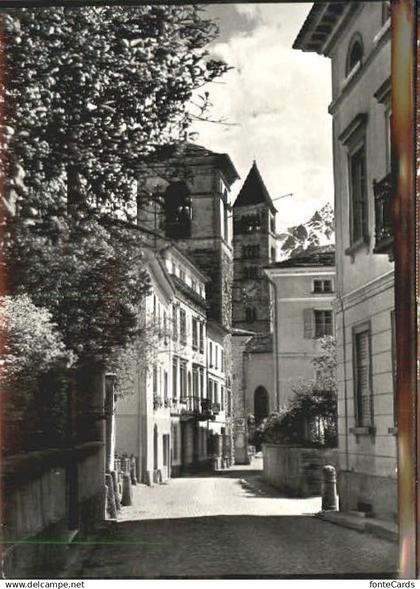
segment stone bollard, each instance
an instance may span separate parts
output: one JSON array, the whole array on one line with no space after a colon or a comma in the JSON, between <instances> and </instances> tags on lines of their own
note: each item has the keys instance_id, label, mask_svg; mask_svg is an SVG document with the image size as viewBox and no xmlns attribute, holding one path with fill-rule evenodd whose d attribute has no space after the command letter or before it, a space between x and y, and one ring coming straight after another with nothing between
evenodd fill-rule
<instances>
[{"instance_id":1,"label":"stone bollard","mask_svg":"<svg viewBox=\"0 0 420 589\"><path fill-rule=\"evenodd\" d=\"M327 465L322 468L322 511L338 511L338 502L336 486L336 471L333 465Z\"/></svg>"},{"instance_id":2,"label":"stone bollard","mask_svg":"<svg viewBox=\"0 0 420 589\"><path fill-rule=\"evenodd\" d=\"M121 505L126 506L131 506L132 504L133 497L132 496L132 492L131 479L130 474L126 473L124 473L123 478L123 485L122 494Z\"/></svg>"},{"instance_id":3,"label":"stone bollard","mask_svg":"<svg viewBox=\"0 0 420 589\"><path fill-rule=\"evenodd\" d=\"M107 490L106 502L107 504L107 510L108 514L111 519L117 519L117 512L115 500L114 488L112 478L110 474L106 474L105 479Z\"/></svg>"},{"instance_id":4,"label":"stone bollard","mask_svg":"<svg viewBox=\"0 0 420 589\"><path fill-rule=\"evenodd\" d=\"M111 471L111 476L113 484L115 503L117 511L120 511L121 507L120 501L118 484L117 473L116 471Z\"/></svg>"},{"instance_id":5,"label":"stone bollard","mask_svg":"<svg viewBox=\"0 0 420 589\"><path fill-rule=\"evenodd\" d=\"M132 485L137 485L137 477L136 460L134 456L132 454L131 458L130 471L131 481Z\"/></svg>"}]
</instances>

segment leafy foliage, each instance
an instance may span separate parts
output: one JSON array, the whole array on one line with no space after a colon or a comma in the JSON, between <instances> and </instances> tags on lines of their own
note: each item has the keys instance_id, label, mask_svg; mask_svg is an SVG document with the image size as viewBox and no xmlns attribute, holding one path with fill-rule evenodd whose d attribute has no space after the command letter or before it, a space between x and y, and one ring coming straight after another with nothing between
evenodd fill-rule
<instances>
[{"instance_id":1,"label":"leafy foliage","mask_svg":"<svg viewBox=\"0 0 420 589\"><path fill-rule=\"evenodd\" d=\"M61 336L52 320L51 313L46 309L36 307L27 294L19 296L6 296L0 297L0 340L3 346L0 362L0 381L4 384L10 383L29 376L33 378L57 365L69 365L74 362L75 356L67 351Z\"/></svg>"},{"instance_id":2,"label":"leafy foliage","mask_svg":"<svg viewBox=\"0 0 420 589\"><path fill-rule=\"evenodd\" d=\"M6 156L0 162L1 180L6 187L5 209L8 218L2 229L3 268L8 276L8 291L13 294L30 293L35 304L49 310L62 335L64 345L78 356L80 362L107 362L115 357L141 333L138 321L138 304L148 291L149 283L141 251L142 243L139 233L116 221L116 212L132 221L136 212L139 172L148 160L155 160L168 145L185 138L190 121L188 102L195 90L226 71L226 64L208 58L205 46L217 33L216 26L201 16L201 8L194 6L107 7L66 8L60 7L3 10L4 39L7 61L0 92L5 98L5 115L1 147ZM113 222L104 222L104 214L112 215Z\"/></svg>"},{"instance_id":3,"label":"leafy foliage","mask_svg":"<svg viewBox=\"0 0 420 589\"><path fill-rule=\"evenodd\" d=\"M337 413L336 354L336 349L334 337L328 336L321 341L321 354L312 361L317 372L317 378L309 382L302 382L295 385L294 390L294 395L286 407L279 412L271 414L260 428L259 434L266 443L287 443L328 446L337 446Z\"/></svg>"},{"instance_id":4,"label":"leafy foliage","mask_svg":"<svg viewBox=\"0 0 420 589\"><path fill-rule=\"evenodd\" d=\"M135 195L133 189L142 161L161 147L184 138L190 122L188 103L195 90L227 70L225 63L209 59L205 47L218 34L215 25L201 16L201 8L194 6L113 6L109 7L19 9L11 11L5 16L6 27L7 83L5 90L8 151L14 155L8 162L9 170L4 170L6 180L16 176L16 165L26 172L25 182L27 186L26 203L31 195L35 200L35 212L44 193L53 181L58 182L65 175L73 199L87 201L94 205L121 208L121 204L133 202Z\"/></svg>"}]
</instances>

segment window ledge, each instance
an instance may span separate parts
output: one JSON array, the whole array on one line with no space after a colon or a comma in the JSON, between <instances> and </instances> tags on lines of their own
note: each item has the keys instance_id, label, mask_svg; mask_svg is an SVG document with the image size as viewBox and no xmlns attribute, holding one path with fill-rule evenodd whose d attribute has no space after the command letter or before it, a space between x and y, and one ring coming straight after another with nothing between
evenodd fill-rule
<instances>
[{"instance_id":1,"label":"window ledge","mask_svg":"<svg viewBox=\"0 0 420 589\"><path fill-rule=\"evenodd\" d=\"M356 76L358 72L362 69L362 62L358 61L342 82L341 87L341 91L344 91L345 89L351 82Z\"/></svg>"},{"instance_id":2,"label":"window ledge","mask_svg":"<svg viewBox=\"0 0 420 589\"><path fill-rule=\"evenodd\" d=\"M391 20L389 17L380 30L374 38L373 41L374 46L376 46L385 35L389 30L390 32L391 24Z\"/></svg>"},{"instance_id":3,"label":"window ledge","mask_svg":"<svg viewBox=\"0 0 420 589\"><path fill-rule=\"evenodd\" d=\"M354 262L355 256L356 253L365 248L366 248L366 253L370 252L369 251L370 239L369 235L364 238L362 238L356 241L347 248L345 250L345 255L347 255L351 256L352 262Z\"/></svg>"},{"instance_id":4,"label":"window ledge","mask_svg":"<svg viewBox=\"0 0 420 589\"><path fill-rule=\"evenodd\" d=\"M349 429L349 432L357 436L361 435L364 436L375 435L377 429L373 426L356 426L358 427L353 427Z\"/></svg>"}]
</instances>

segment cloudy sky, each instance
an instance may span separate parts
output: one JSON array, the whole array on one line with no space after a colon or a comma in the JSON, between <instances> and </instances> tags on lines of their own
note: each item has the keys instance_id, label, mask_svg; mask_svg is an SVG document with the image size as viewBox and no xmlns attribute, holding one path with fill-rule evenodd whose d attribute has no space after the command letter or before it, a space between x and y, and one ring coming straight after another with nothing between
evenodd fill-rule
<instances>
[{"instance_id":1,"label":"cloudy sky","mask_svg":"<svg viewBox=\"0 0 420 589\"><path fill-rule=\"evenodd\" d=\"M198 143L216 151L229 153L242 178L233 185L233 198L235 198L255 158L272 199L293 191L293 196L274 202L278 210L278 230L306 221L316 209L333 200L331 122L327 109L330 99L330 60L314 54L293 50L292 45L310 9L311 4L274 4L250 3L239 4L208 5L207 12L219 24L220 36L211 46L212 53L235 68L222 78L223 83L212 84L209 88L212 107L212 118L236 123L235 127L199 122L194 128L199 132Z\"/></svg>"}]
</instances>

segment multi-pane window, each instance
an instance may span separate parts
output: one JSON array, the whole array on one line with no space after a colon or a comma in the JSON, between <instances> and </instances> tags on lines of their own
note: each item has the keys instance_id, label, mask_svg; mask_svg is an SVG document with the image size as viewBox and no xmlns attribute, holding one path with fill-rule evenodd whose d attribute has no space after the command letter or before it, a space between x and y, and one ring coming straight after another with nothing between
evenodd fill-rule
<instances>
[{"instance_id":1,"label":"multi-pane window","mask_svg":"<svg viewBox=\"0 0 420 589\"><path fill-rule=\"evenodd\" d=\"M198 335L199 337L198 328L198 321L197 319L193 317L192 320L192 345L193 349L197 350L198 348Z\"/></svg>"},{"instance_id":2,"label":"multi-pane window","mask_svg":"<svg viewBox=\"0 0 420 589\"><path fill-rule=\"evenodd\" d=\"M332 310L314 310L315 328L315 337L317 338L334 334L333 333L333 327Z\"/></svg>"},{"instance_id":3,"label":"multi-pane window","mask_svg":"<svg viewBox=\"0 0 420 589\"><path fill-rule=\"evenodd\" d=\"M199 380L200 398L203 399L204 397L204 370L205 369L201 368L199 370Z\"/></svg>"},{"instance_id":4,"label":"multi-pane window","mask_svg":"<svg viewBox=\"0 0 420 589\"><path fill-rule=\"evenodd\" d=\"M186 363L181 361L180 366L180 398L182 399L186 397L187 395L187 374Z\"/></svg>"},{"instance_id":5,"label":"multi-pane window","mask_svg":"<svg viewBox=\"0 0 420 589\"><path fill-rule=\"evenodd\" d=\"M178 337L178 310L176 304L172 305L172 313L173 329L173 333L172 331L174 341L177 341Z\"/></svg>"},{"instance_id":6,"label":"multi-pane window","mask_svg":"<svg viewBox=\"0 0 420 589\"><path fill-rule=\"evenodd\" d=\"M371 381L371 362L370 339L370 329L366 329L354 333L354 360L355 392L356 422L358 427L367 427L373 424L372 398Z\"/></svg>"},{"instance_id":7,"label":"multi-pane window","mask_svg":"<svg viewBox=\"0 0 420 589\"><path fill-rule=\"evenodd\" d=\"M172 395L173 399L176 399L178 394L178 360L177 358L173 358L172 363Z\"/></svg>"},{"instance_id":8,"label":"multi-pane window","mask_svg":"<svg viewBox=\"0 0 420 589\"><path fill-rule=\"evenodd\" d=\"M158 389L158 375L157 366L154 365L153 368L152 381L153 393L157 393Z\"/></svg>"},{"instance_id":9,"label":"multi-pane window","mask_svg":"<svg viewBox=\"0 0 420 589\"><path fill-rule=\"evenodd\" d=\"M204 326L203 322L200 322L199 325L199 349L201 353L204 353Z\"/></svg>"},{"instance_id":10,"label":"multi-pane window","mask_svg":"<svg viewBox=\"0 0 420 589\"><path fill-rule=\"evenodd\" d=\"M366 161L365 146L363 145L349 157L349 169L351 208L350 232L351 244L366 239L367 234L368 220L367 192L366 177Z\"/></svg>"},{"instance_id":11,"label":"multi-pane window","mask_svg":"<svg viewBox=\"0 0 420 589\"><path fill-rule=\"evenodd\" d=\"M193 397L199 397L199 373L198 368L197 366L193 366L192 377L192 393Z\"/></svg>"},{"instance_id":12,"label":"multi-pane window","mask_svg":"<svg viewBox=\"0 0 420 589\"><path fill-rule=\"evenodd\" d=\"M185 344L187 339L186 320L186 313L184 309L180 309L180 336L181 342Z\"/></svg>"},{"instance_id":13,"label":"multi-pane window","mask_svg":"<svg viewBox=\"0 0 420 589\"><path fill-rule=\"evenodd\" d=\"M333 289L332 280L314 280L313 291L315 293L332 293Z\"/></svg>"},{"instance_id":14,"label":"multi-pane window","mask_svg":"<svg viewBox=\"0 0 420 589\"><path fill-rule=\"evenodd\" d=\"M167 400L168 398L168 374L166 370L164 372L164 382L163 380L164 387L163 385L164 391L164 399Z\"/></svg>"}]
</instances>

